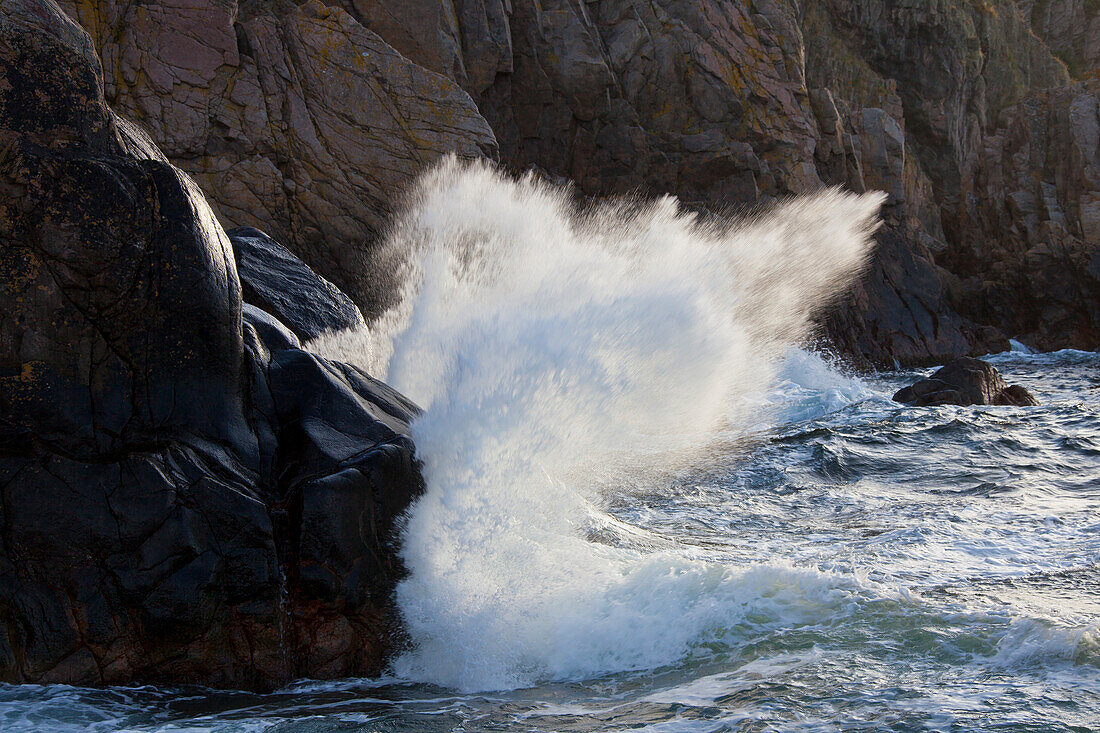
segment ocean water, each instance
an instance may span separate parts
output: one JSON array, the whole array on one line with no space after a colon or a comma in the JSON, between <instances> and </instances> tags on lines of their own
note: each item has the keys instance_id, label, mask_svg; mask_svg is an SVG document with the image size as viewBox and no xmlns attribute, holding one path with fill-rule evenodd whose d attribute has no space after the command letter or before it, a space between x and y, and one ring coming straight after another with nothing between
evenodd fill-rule
<instances>
[{"instance_id":1,"label":"ocean water","mask_svg":"<svg viewBox=\"0 0 1100 733\"><path fill-rule=\"evenodd\" d=\"M149 688L0 687L0 731L837 731L1100 731L1100 353L1012 351L990 357L1008 379L1032 389L1042 407L904 407L889 401L892 392L926 372L849 376L803 348L813 313L857 274L868 254L879 197L824 192L748 221L720 225L683 214L673 200L602 204L578 211L566 194L529 179L511 180L486 167L447 161L425 177L393 229L388 247L403 267L404 297L387 319L371 331L333 335L311 345L322 353L362 364L425 407L413 429L429 490L409 512L401 553L410 572L396 595L412 644L382 679L298 683L272 694Z\"/></svg>"}]
</instances>

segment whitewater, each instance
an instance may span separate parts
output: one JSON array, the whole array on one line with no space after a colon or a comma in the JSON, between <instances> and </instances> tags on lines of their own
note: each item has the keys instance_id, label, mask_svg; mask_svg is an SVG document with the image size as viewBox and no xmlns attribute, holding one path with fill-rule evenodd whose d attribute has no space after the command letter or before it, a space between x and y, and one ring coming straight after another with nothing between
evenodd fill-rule
<instances>
[{"instance_id":1,"label":"whitewater","mask_svg":"<svg viewBox=\"0 0 1100 733\"><path fill-rule=\"evenodd\" d=\"M901 407L888 397L918 371L848 377L806 346L816 315L847 289L867 263L883 197L828 190L783 202L769 211L738 218L700 218L671 198L578 203L572 193L529 176L514 179L485 164L447 159L423 177L392 224L382 255L400 278L396 305L371 328L326 335L308 348L357 365L408 395L424 409L411 428L428 487L403 520L400 551L409 573L396 592L409 643L384 679L301 683L271 695L149 688L97 691L57 686L0 686L0 729L16 731L656 730L1098 730L1100 719L1100 355L1084 352L1031 354L1024 348L990 358L1010 378L1038 394L1042 407Z\"/></svg>"},{"instance_id":2,"label":"whitewater","mask_svg":"<svg viewBox=\"0 0 1100 733\"><path fill-rule=\"evenodd\" d=\"M788 344L805 336L811 314L865 263L881 197L830 191L788 203L767 217L733 226L702 223L670 197L652 202L610 202L577 210L566 191L546 185L530 175L515 182L486 164L464 164L451 158L424 178L388 241L406 264L405 295L384 326L358 334L341 334L315 346L326 355L366 366L425 409L412 428L429 490L411 511L403 538L403 558L411 576L398 587L398 602L415 647L394 664L402 677L468 690L514 688L535 682L657 666L675 661L704 636L735 621L757 581L679 553L641 550L587 537L605 489L630 481L645 484L650 475L703 450L752 394L768 386L775 361Z\"/></svg>"}]
</instances>

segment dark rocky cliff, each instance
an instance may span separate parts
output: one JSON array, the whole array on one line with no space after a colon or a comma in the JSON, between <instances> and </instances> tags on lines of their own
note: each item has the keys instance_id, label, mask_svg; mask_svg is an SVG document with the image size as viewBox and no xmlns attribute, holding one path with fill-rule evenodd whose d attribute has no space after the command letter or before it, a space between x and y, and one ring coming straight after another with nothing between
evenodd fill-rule
<instances>
[{"instance_id":1,"label":"dark rocky cliff","mask_svg":"<svg viewBox=\"0 0 1100 733\"><path fill-rule=\"evenodd\" d=\"M376 314L389 293L373 249L394 200L417 173L447 151L571 179L583 195L672 192L703 210L743 209L832 183L889 193L875 261L822 326L841 350L862 363L922 362L1003 347L1011 335L1043 348L1100 348L1100 74L1095 72L1095 2L929 1L506 0L104 1L4 0L0 19L0 680L91 684L142 681L269 687L296 678L376 674L400 642L391 592L403 572L394 543L396 520L422 488L408 427L418 408L359 370L306 352L297 337Z\"/></svg>"},{"instance_id":2,"label":"dark rocky cliff","mask_svg":"<svg viewBox=\"0 0 1100 733\"><path fill-rule=\"evenodd\" d=\"M394 543L394 522L422 488L407 425L417 409L398 394L354 368L302 352L296 336L269 314L243 303L231 242L191 178L169 163L141 130L105 105L98 58L89 36L50 0L4 0L0 17L0 681L92 684L152 681L266 688L303 676L328 677L378 673L398 641L391 592L402 571ZM310 299L303 276L297 278L299 298Z\"/></svg>"},{"instance_id":3,"label":"dark rocky cliff","mask_svg":"<svg viewBox=\"0 0 1100 733\"><path fill-rule=\"evenodd\" d=\"M417 172L445 151L497 158L518 170L532 165L575 182L583 194L673 193L689 204L715 210L753 206L828 183L890 193L878 257L866 277L824 325L839 347L857 360L877 363L938 361L952 355L1002 348L1010 335L1040 347L1100 347L1096 305L1100 184L1097 177L1097 35L1100 7L1084 0L825 0L658 0L332 0L297 3L224 0L152 0L142 3L64 0L67 8L91 33L104 59L107 100L147 127L166 155L203 185L224 224L258 226L286 243L323 275L349 292L370 318L386 300L372 266L372 246L396 195Z\"/></svg>"}]
</instances>

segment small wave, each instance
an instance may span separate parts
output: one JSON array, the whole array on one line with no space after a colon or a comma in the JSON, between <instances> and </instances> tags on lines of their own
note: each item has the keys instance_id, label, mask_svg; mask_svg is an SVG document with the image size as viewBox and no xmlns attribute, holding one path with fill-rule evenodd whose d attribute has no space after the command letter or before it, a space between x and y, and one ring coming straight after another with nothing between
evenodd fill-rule
<instances>
[{"instance_id":1,"label":"small wave","mask_svg":"<svg viewBox=\"0 0 1100 733\"><path fill-rule=\"evenodd\" d=\"M1008 351L987 355L981 358L991 363L999 365L1030 366L1062 366L1100 363L1100 352L1066 349L1049 352L1036 352L1024 347L1024 349L1014 348Z\"/></svg>"},{"instance_id":2,"label":"small wave","mask_svg":"<svg viewBox=\"0 0 1100 733\"><path fill-rule=\"evenodd\" d=\"M1046 668L1056 661L1100 667L1100 627L1094 625L1065 628L1034 618L1016 618L1010 625L1007 631L997 644L996 652L990 661L993 666L1018 669L1036 666Z\"/></svg>"},{"instance_id":3,"label":"small wave","mask_svg":"<svg viewBox=\"0 0 1100 733\"><path fill-rule=\"evenodd\" d=\"M798 423L817 419L868 399L876 399L879 395L858 378L845 375L831 365L821 354L790 346L778 366L773 383L761 397L760 403L761 411L768 419L767 424L782 423Z\"/></svg>"},{"instance_id":4,"label":"small wave","mask_svg":"<svg viewBox=\"0 0 1100 733\"><path fill-rule=\"evenodd\" d=\"M568 576L574 586L547 589L538 577L516 595L510 606L465 622L462 640L435 636L433 628L414 627L421 641L417 649L401 658L395 666L399 675L463 690L509 689L552 680L582 680L612 672L652 669L730 650L777 629L837 623L879 597L853 577L782 565L758 565L743 569L685 558L682 553L624 553L599 567L578 568ZM433 621L417 612L412 621L427 625ZM461 598L445 595L443 603L462 602ZM431 590L447 592L435 581ZM418 594L425 589L411 587Z\"/></svg>"}]
</instances>

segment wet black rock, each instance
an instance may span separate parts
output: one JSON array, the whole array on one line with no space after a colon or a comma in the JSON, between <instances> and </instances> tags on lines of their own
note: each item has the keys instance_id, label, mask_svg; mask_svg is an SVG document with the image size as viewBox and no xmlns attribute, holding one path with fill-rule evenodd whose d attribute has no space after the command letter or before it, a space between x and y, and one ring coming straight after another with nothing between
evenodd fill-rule
<instances>
[{"instance_id":1,"label":"wet black rock","mask_svg":"<svg viewBox=\"0 0 1100 733\"><path fill-rule=\"evenodd\" d=\"M923 406L949 404L960 405L1003 405L1030 406L1040 404L1024 387L1017 385L1009 386L993 365L974 358L960 358L949 363L928 377L900 390L893 396L893 400L913 406Z\"/></svg>"},{"instance_id":2,"label":"wet black rock","mask_svg":"<svg viewBox=\"0 0 1100 733\"><path fill-rule=\"evenodd\" d=\"M399 641L392 591L402 572L396 545L396 520L422 488L408 429L416 406L359 370L302 352L298 337L276 318L253 305L244 308L231 244L196 185L162 156L140 129L116 116L104 103L99 63L89 39L51 0L6 0L0 8L0 434L0 681L90 684L152 682L267 688L298 678L377 674Z\"/></svg>"},{"instance_id":3,"label":"wet black rock","mask_svg":"<svg viewBox=\"0 0 1100 733\"><path fill-rule=\"evenodd\" d=\"M252 304L274 315L303 340L310 340L328 331L340 330L364 325L364 319L358 307L332 283L317 274L287 249L258 229L247 227L238 227L227 232L232 244L245 302Z\"/></svg>"}]
</instances>

